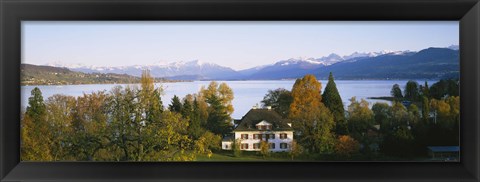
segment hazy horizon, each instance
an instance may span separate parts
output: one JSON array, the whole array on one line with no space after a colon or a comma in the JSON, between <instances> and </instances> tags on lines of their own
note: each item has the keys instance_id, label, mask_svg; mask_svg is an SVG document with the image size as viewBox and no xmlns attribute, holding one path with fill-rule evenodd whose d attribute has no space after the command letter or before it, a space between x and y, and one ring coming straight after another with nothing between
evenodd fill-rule
<instances>
[{"instance_id":1,"label":"hazy horizon","mask_svg":"<svg viewBox=\"0 0 480 182\"><path fill-rule=\"evenodd\" d=\"M188 22L168 22L162 21L132 22L122 21L118 22L90 21L71 22L57 21L22 21L22 63L41 65L56 63L69 64L81 64L95 66L123 66L164 64L174 62L187 62L195 60L216 64L238 70L248 69L257 66L272 64L278 61L293 58L320 58L333 53L343 56L349 55L355 52L378 52L383 50L394 51L417 51L431 47L447 47L451 45L459 45L459 26L458 21L407 21L398 22L394 21L384 22L329 22L325 21L311 22L214 22L210 21Z\"/></svg>"}]
</instances>

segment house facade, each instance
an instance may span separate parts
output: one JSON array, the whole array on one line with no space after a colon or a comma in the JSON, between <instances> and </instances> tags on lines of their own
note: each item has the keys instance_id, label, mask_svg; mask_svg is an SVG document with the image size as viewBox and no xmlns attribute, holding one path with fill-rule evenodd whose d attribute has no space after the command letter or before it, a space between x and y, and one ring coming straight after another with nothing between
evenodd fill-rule
<instances>
[{"instance_id":1,"label":"house facade","mask_svg":"<svg viewBox=\"0 0 480 182\"><path fill-rule=\"evenodd\" d=\"M239 120L235 120L236 127L233 131L233 136L224 138L222 142L222 149L227 150L232 150L233 141L240 141L240 149L244 151L260 151L261 142L267 142L270 151L275 152L290 151L292 141L294 132L289 121L283 118L277 113L270 108L256 108L254 107L244 116Z\"/></svg>"}]
</instances>

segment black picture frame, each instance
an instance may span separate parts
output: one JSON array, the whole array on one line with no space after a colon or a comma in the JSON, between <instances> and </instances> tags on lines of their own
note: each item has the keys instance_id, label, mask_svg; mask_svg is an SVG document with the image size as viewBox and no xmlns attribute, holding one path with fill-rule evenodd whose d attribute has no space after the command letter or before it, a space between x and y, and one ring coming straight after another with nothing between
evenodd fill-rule
<instances>
[{"instance_id":1,"label":"black picture frame","mask_svg":"<svg viewBox=\"0 0 480 182\"><path fill-rule=\"evenodd\" d=\"M53 0L0 0L0 56L0 181L118 181L122 180L141 181L173 180L180 181L212 180L229 181L409 181L480 181L479 164L479 114L480 30L480 4L478 0L335 0L172 0ZM427 162L307 162L303 163L273 162L262 163L240 162L183 163L177 162L160 163L148 162L50 162L44 163L20 162L19 151L20 133L20 80L21 46L21 23L25 20L229 20L235 21L242 20L302 20L306 21L323 20L460 20L461 98L461 161L457 163Z\"/></svg>"}]
</instances>

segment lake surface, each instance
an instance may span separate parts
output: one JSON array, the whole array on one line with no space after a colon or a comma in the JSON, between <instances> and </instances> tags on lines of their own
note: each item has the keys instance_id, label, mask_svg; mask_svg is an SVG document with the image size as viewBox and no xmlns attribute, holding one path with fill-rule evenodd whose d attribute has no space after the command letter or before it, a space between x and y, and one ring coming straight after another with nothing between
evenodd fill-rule
<instances>
[{"instance_id":1,"label":"lake surface","mask_svg":"<svg viewBox=\"0 0 480 182\"><path fill-rule=\"evenodd\" d=\"M261 101L269 89L270 90L281 88L291 90L295 80L270 80L266 81L217 81L226 83L232 88L234 95L233 105L235 110L231 116L235 119L239 119L256 104L261 105ZM335 81L345 107L350 104L349 98L356 96L357 100L365 99L369 102L371 107L376 102L390 103L390 101L366 99L369 97L390 96L390 90L394 84L399 84L403 91L407 80L337 80ZM73 96L81 96L81 95L104 90L108 91L115 86L120 85L124 87L128 84L94 84L90 85L70 85L48 86L21 86L22 98L22 109L25 109L28 104L28 98L33 87L39 87L45 100L49 97L55 94L61 94ZM181 98L188 94L197 93L203 85L207 87L210 81L195 81L193 82L161 83L155 83L156 87L163 86L164 92L162 99L164 105L166 108L175 94ZM322 84L322 93L327 82L326 80L319 80ZM417 80L418 84L423 84L424 80ZM428 81L430 86L437 81Z\"/></svg>"}]
</instances>

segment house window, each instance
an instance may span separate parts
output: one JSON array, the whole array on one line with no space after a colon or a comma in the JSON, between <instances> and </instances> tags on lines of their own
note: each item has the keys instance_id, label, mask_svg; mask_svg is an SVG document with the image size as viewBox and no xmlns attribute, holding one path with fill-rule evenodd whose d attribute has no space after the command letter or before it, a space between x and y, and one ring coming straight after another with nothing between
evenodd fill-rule
<instances>
[{"instance_id":1,"label":"house window","mask_svg":"<svg viewBox=\"0 0 480 182\"><path fill-rule=\"evenodd\" d=\"M241 145L241 149L248 149L248 143L242 143Z\"/></svg>"},{"instance_id":2,"label":"house window","mask_svg":"<svg viewBox=\"0 0 480 182\"><path fill-rule=\"evenodd\" d=\"M229 148L228 144L226 144L225 147L227 150Z\"/></svg>"},{"instance_id":3,"label":"house window","mask_svg":"<svg viewBox=\"0 0 480 182\"><path fill-rule=\"evenodd\" d=\"M287 134L285 133L281 133L280 135L280 139L287 139Z\"/></svg>"},{"instance_id":4,"label":"house window","mask_svg":"<svg viewBox=\"0 0 480 182\"><path fill-rule=\"evenodd\" d=\"M271 126L269 125L267 125L266 128L267 130L271 130Z\"/></svg>"},{"instance_id":5,"label":"house window","mask_svg":"<svg viewBox=\"0 0 480 182\"><path fill-rule=\"evenodd\" d=\"M257 127L258 130L261 130L261 126L259 124Z\"/></svg>"},{"instance_id":6,"label":"house window","mask_svg":"<svg viewBox=\"0 0 480 182\"><path fill-rule=\"evenodd\" d=\"M269 139L275 139L275 134L270 134Z\"/></svg>"},{"instance_id":7,"label":"house window","mask_svg":"<svg viewBox=\"0 0 480 182\"><path fill-rule=\"evenodd\" d=\"M248 134L241 134L241 139L248 139Z\"/></svg>"},{"instance_id":8,"label":"house window","mask_svg":"<svg viewBox=\"0 0 480 182\"><path fill-rule=\"evenodd\" d=\"M259 149L260 147L260 143L254 143L253 145L253 149Z\"/></svg>"},{"instance_id":9,"label":"house window","mask_svg":"<svg viewBox=\"0 0 480 182\"><path fill-rule=\"evenodd\" d=\"M261 130L266 130L266 126L262 125L261 128Z\"/></svg>"},{"instance_id":10,"label":"house window","mask_svg":"<svg viewBox=\"0 0 480 182\"><path fill-rule=\"evenodd\" d=\"M287 143L280 143L280 148L283 149L287 149Z\"/></svg>"},{"instance_id":11,"label":"house window","mask_svg":"<svg viewBox=\"0 0 480 182\"><path fill-rule=\"evenodd\" d=\"M275 143L268 143L270 144L269 147L271 149L275 149Z\"/></svg>"}]
</instances>

